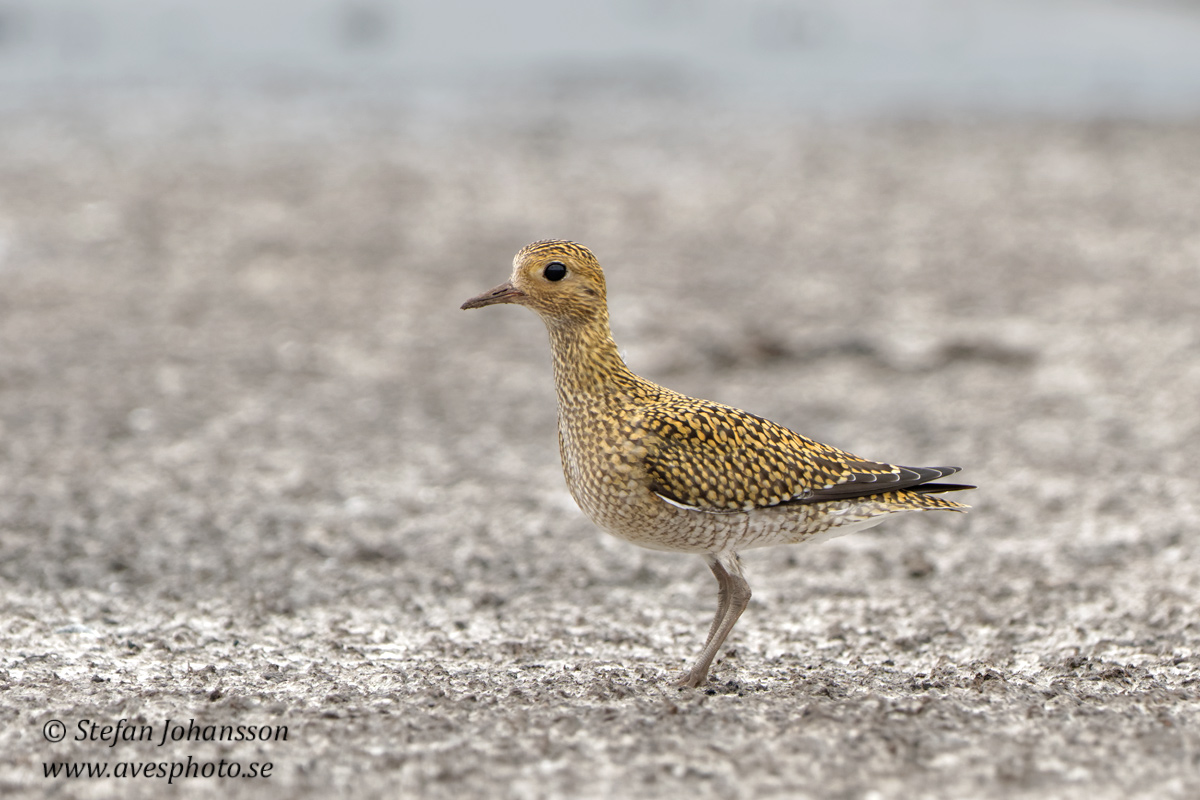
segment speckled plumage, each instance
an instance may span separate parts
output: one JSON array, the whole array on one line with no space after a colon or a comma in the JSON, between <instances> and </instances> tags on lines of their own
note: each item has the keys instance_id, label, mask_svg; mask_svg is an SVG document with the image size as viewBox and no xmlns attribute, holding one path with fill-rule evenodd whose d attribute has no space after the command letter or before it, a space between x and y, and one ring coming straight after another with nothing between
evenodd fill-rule
<instances>
[{"instance_id":1,"label":"speckled plumage","mask_svg":"<svg viewBox=\"0 0 1200 800\"><path fill-rule=\"evenodd\" d=\"M511 281L462 304L464 309L500 303L527 305L544 320L550 335L559 410L559 450L568 487L582 510L602 529L646 548L702 554L718 579L718 609L702 655L680 681L684 686L702 685L715 654L749 601L750 589L741 573L737 550L814 540L869 527L892 513L925 510L966 510L966 506L938 497L934 493L974 487L931 482L959 471L956 467L910 468L866 460L804 437L784 427L738 409L676 393L635 375L623 362L610 333L603 271L589 249L570 241L548 240L531 243L515 256Z\"/></svg>"}]
</instances>

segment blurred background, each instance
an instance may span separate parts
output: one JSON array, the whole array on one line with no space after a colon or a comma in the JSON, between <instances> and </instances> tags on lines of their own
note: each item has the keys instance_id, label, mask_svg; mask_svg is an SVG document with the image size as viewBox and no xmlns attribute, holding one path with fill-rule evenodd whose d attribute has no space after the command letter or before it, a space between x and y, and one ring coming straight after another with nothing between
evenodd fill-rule
<instances>
[{"instance_id":1,"label":"blurred background","mask_svg":"<svg viewBox=\"0 0 1200 800\"><path fill-rule=\"evenodd\" d=\"M209 0L6 0L0 7L0 80L10 101L68 90L88 93L122 86L164 90L279 91L316 90L369 92L396 104L439 111L550 103L556 99L622 93L685 100L733 110L916 114L969 112L1139 116L1193 115L1200 96L1200 8L1182 0L1015 0L839 0L626 0L564 4L527 0L500 5L474 0Z\"/></svg>"},{"instance_id":2,"label":"blurred background","mask_svg":"<svg viewBox=\"0 0 1200 800\"><path fill-rule=\"evenodd\" d=\"M0 788L37 792L47 751L37 732L46 715L241 720L255 708L304 726L273 783L297 798L355 789L451 798L524 785L524 796L1198 796L1200 737L1193 683L1200 678L1200 488L1194 463L1200 432L1200 4L1183 0L617 0L606 2L419 0L0 0L0 687L0 747L12 768ZM675 389L742 407L869 458L966 467L972 515L916 516L820 546L745 555L755 600L732 637L715 698L653 694L696 651L715 598L701 560L645 551L601 534L577 511L561 479L547 339L538 320L518 307L459 312L460 302L505 280L518 247L549 236L591 245L606 268L615 334L634 370ZM96 758L94 749L65 743L54 757Z\"/></svg>"}]
</instances>

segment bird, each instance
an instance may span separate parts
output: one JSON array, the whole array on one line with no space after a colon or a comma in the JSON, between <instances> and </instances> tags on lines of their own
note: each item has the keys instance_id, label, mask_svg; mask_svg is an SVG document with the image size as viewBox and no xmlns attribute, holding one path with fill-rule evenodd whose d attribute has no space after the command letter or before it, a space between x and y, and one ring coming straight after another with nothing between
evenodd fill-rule
<instances>
[{"instance_id":1,"label":"bird","mask_svg":"<svg viewBox=\"0 0 1200 800\"><path fill-rule=\"evenodd\" d=\"M461 304L463 310L502 304L522 305L539 314L549 333L558 409L559 449L567 487L580 508L600 529L647 549L702 555L717 581L717 609L698 659L676 680L679 687L701 688L708 682L711 664L752 597L738 552L766 546L817 541L874 526L892 514L930 510L966 511L969 507L938 495L977 487L937 481L961 470L957 467L906 467L865 459L817 442L769 420L729 406L672 391L633 373L622 358L610 329L605 277L598 260L587 246L551 238L530 243L515 254L510 280Z\"/></svg>"}]
</instances>

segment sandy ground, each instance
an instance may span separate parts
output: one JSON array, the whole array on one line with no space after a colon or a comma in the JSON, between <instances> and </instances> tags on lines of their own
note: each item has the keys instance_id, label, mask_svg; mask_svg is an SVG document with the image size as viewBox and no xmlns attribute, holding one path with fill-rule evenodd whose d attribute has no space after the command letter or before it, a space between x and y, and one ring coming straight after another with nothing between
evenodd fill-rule
<instances>
[{"instance_id":1,"label":"sandy ground","mask_svg":"<svg viewBox=\"0 0 1200 800\"><path fill-rule=\"evenodd\" d=\"M1039 124L636 125L582 115L429 128L394 112L187 112L156 118L137 106L7 114L0 132L0 789L12 797L180 796L1038 798L1194 797L1200 795L1200 478L1200 126L1119 123ZM607 265L615 332L635 370L680 390L740 406L867 457L966 467L972 514L915 516L823 545L749 552L744 561L755 595L705 691L674 690L669 681L697 651L714 606L714 583L700 559L644 551L601 534L575 509L559 473L548 349L540 322L517 307L460 313L460 301L505 279L516 248L544 236L585 241ZM45 778L50 762L187 762L272 763L269 778ZM177 724L287 727L286 741L166 741L164 720ZM75 738L119 721L153 730L149 742Z\"/></svg>"}]
</instances>

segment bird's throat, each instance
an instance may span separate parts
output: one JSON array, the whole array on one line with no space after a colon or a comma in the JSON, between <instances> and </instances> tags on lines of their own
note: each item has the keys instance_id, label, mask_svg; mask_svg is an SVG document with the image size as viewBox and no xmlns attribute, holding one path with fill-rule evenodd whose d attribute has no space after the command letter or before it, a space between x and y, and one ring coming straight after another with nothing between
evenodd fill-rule
<instances>
[{"instance_id":1,"label":"bird's throat","mask_svg":"<svg viewBox=\"0 0 1200 800\"><path fill-rule=\"evenodd\" d=\"M583 321L575 320L567 324L547 324L551 341L555 380L560 407L577 401L583 397L594 399L622 393L639 380L626 366L619 353L605 317Z\"/></svg>"}]
</instances>

